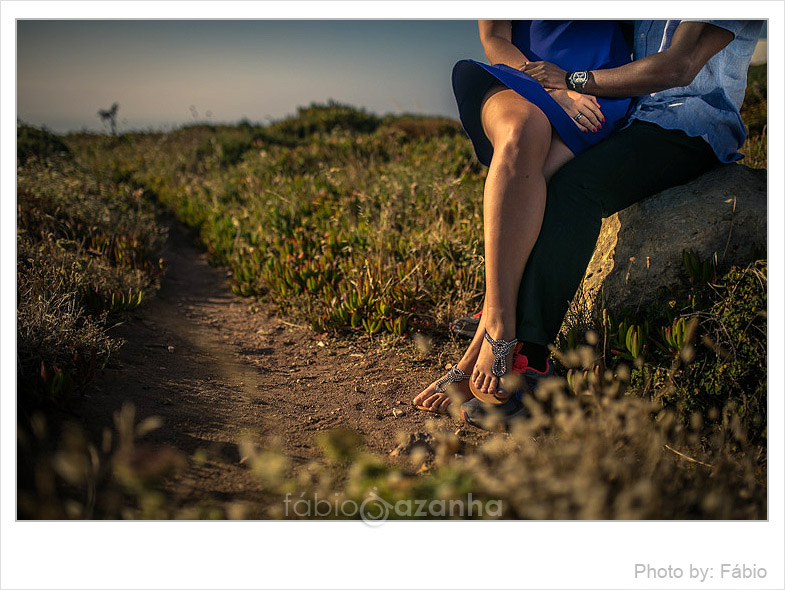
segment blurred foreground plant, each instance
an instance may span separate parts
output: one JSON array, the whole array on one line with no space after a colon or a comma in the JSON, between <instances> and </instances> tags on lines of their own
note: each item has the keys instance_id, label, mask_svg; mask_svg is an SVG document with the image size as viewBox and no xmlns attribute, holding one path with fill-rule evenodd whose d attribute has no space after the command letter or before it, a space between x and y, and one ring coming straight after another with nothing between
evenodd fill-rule
<instances>
[{"instance_id":1,"label":"blurred foreground plant","mask_svg":"<svg viewBox=\"0 0 785 590\"><path fill-rule=\"evenodd\" d=\"M476 446L465 443L461 427L456 433L445 431L441 423L430 421L424 433L402 434L394 454L407 455L409 467L392 466L385 458L365 451L359 434L348 429L324 433L318 440L327 460L313 461L292 471L284 454L256 448L249 440L244 447L251 468L270 496L279 500L271 505L269 515L278 518L359 518L339 510L349 501L359 506L370 497L380 497L389 507L388 518L412 518L416 515L395 510L395 506L410 506L410 500L433 504L466 501L468 495L481 502L497 501L502 513L486 514L485 518L560 519L766 519L765 457L763 450L749 444L739 416L726 412L721 426L707 430L696 413L690 425L684 425L674 410L629 394L630 370L623 364L616 370L595 371L597 356L595 348L584 346L560 356L573 375L570 385L563 378L552 378L525 401L531 415L507 433L495 434ZM326 512L305 511L303 501L316 502L321 497ZM445 518L439 511L419 518ZM291 508L299 498L299 512ZM488 427L494 429L492 415Z\"/></svg>"},{"instance_id":2,"label":"blurred foreground plant","mask_svg":"<svg viewBox=\"0 0 785 590\"><path fill-rule=\"evenodd\" d=\"M105 429L100 444L93 444L81 427L72 422L63 422L59 439L50 430L51 426L42 413L36 413L28 425L18 425L19 475L18 517L38 519L139 519L162 519L175 517L176 513L162 488L166 478L187 465L186 456L171 447L158 447L139 441L162 425L160 418L153 416L137 422L134 407L126 403L114 416L115 431Z\"/></svg>"}]
</instances>

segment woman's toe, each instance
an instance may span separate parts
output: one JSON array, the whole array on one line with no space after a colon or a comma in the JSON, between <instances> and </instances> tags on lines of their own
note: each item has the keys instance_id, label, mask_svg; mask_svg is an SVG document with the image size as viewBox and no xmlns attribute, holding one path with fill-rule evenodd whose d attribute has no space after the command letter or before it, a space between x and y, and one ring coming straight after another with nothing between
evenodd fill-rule
<instances>
[{"instance_id":1,"label":"woman's toe","mask_svg":"<svg viewBox=\"0 0 785 590\"><path fill-rule=\"evenodd\" d=\"M480 389L485 394L487 394L489 389L490 381L487 377L488 376L483 376Z\"/></svg>"},{"instance_id":2,"label":"woman's toe","mask_svg":"<svg viewBox=\"0 0 785 590\"><path fill-rule=\"evenodd\" d=\"M496 395L498 390L497 388L498 382L497 378L495 377L491 377L489 378L488 389L488 393L491 395Z\"/></svg>"},{"instance_id":3,"label":"woman's toe","mask_svg":"<svg viewBox=\"0 0 785 590\"><path fill-rule=\"evenodd\" d=\"M428 388L416 396L413 400L414 405L425 405L428 400L434 393Z\"/></svg>"}]
</instances>

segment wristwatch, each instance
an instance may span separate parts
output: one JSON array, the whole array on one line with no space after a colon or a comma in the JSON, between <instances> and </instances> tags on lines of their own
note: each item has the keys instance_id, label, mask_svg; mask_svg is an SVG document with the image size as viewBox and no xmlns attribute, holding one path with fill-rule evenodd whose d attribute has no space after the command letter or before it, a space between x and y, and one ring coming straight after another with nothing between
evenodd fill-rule
<instances>
[{"instance_id":1,"label":"wristwatch","mask_svg":"<svg viewBox=\"0 0 785 590\"><path fill-rule=\"evenodd\" d=\"M574 90L582 90L585 86L589 79L589 71L577 71L575 72L568 72L566 75L566 84L569 89Z\"/></svg>"}]
</instances>

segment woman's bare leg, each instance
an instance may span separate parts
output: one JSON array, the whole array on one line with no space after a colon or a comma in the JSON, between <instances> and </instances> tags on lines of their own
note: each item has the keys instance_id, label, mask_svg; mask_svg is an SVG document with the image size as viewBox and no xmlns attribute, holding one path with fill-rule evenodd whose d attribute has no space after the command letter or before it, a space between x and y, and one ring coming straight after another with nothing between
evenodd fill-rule
<instances>
[{"instance_id":1,"label":"woman's bare leg","mask_svg":"<svg viewBox=\"0 0 785 590\"><path fill-rule=\"evenodd\" d=\"M516 319L515 315L518 289L528 257L538 237L544 212L546 196L546 183L543 171L551 146L552 128L544 112L510 89L494 92L485 102L481 111L484 131L495 148L484 189L484 218L486 289L485 310L483 314L485 329L494 340L512 340L515 336ZM490 345L483 340L471 379L475 387L484 393L499 394L499 380L491 373L494 359ZM510 351L507 360L507 367L512 355Z\"/></svg>"},{"instance_id":2,"label":"woman's bare leg","mask_svg":"<svg viewBox=\"0 0 785 590\"><path fill-rule=\"evenodd\" d=\"M471 398L467 381L455 384L452 388L452 397L446 393L435 393L437 380L432 383L414 398L413 404L439 411L446 411L453 402L461 403ZM554 172L574 156L555 132L553 132L549 150L542 171L547 182ZM483 344L487 316L484 304L482 316L475 335L457 366L465 373L471 375ZM486 101L499 92L506 90L502 87L498 87L489 92L486 96ZM537 224L537 234L533 235L532 247L539 231L539 224ZM538 217L542 219L542 210ZM527 259L531 246L526 254Z\"/></svg>"}]
</instances>

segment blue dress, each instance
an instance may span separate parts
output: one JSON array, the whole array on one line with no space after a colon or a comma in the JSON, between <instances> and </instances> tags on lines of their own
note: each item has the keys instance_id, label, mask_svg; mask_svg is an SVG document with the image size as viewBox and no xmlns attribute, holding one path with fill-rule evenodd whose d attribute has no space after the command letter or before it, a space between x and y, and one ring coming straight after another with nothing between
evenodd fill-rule
<instances>
[{"instance_id":1,"label":"blue dress","mask_svg":"<svg viewBox=\"0 0 785 590\"><path fill-rule=\"evenodd\" d=\"M490 164L493 148L482 128L480 110L483 97L491 85L500 82L537 106L545 113L554 129L570 150L577 155L605 138L624 124L632 99L599 98L600 108L605 118L602 129L595 133L582 131L571 118L537 81L516 69L503 64L489 65L472 60L463 60L454 65L452 82L462 124L472 143L479 161L486 166ZM630 53L616 21L589 21L513 21L511 41L531 61L550 61L568 72L612 68L630 63Z\"/></svg>"}]
</instances>

